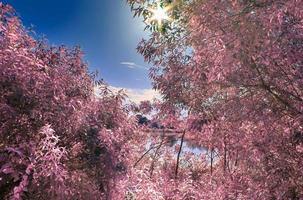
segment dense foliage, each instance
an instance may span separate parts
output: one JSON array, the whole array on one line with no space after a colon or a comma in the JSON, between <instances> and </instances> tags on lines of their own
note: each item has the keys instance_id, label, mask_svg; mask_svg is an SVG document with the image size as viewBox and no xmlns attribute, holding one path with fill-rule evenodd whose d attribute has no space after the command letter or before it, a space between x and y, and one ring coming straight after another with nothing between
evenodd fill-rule
<instances>
[{"instance_id":1,"label":"dense foliage","mask_svg":"<svg viewBox=\"0 0 303 200\"><path fill-rule=\"evenodd\" d=\"M87 66L82 59L82 53L79 48L51 47L44 41L37 41L31 35L21 24L13 9L9 5L0 4L0 159L0 199L118 199L113 197L123 193L123 186L119 186L118 183L126 172L129 163L128 155L129 145L135 126L126 109L122 104L124 97L122 93L114 95L103 83L94 81L94 76L88 73Z\"/></svg>"},{"instance_id":2,"label":"dense foliage","mask_svg":"<svg viewBox=\"0 0 303 200\"><path fill-rule=\"evenodd\" d=\"M163 99L152 103L145 101L138 105L125 105L123 92L113 93L105 83L95 80L94 75L89 73L80 48L49 46L46 41L35 39L32 33L25 29L11 7L0 2L0 199L140 199L144 200L159 199L171 200L186 199L236 200L240 199L273 200L283 199L299 200L303 197L303 2L299 0L161 0L127 0L135 14L143 16L151 33L150 39L141 41L138 50L152 66L150 73L154 88L160 91ZM165 7L170 19L162 22L147 20L153 16L150 7ZM186 141L204 148L202 152L185 151ZM142 115L149 115L150 120Z\"/></svg>"},{"instance_id":3,"label":"dense foliage","mask_svg":"<svg viewBox=\"0 0 303 200\"><path fill-rule=\"evenodd\" d=\"M164 99L158 117L163 118L174 126L183 131L180 150L182 150L182 142L184 138L192 139L209 150L208 159L200 158L178 173L179 156L174 156L170 163L177 165L174 177L167 168L169 157L164 157L165 162L159 168L158 175L151 184L159 199L303 199L303 125L303 1L295 0L235 0L231 1L211 0L176 1L128 0L135 14L142 15L145 19L149 17L149 8L159 4L163 9L170 7L167 11L172 19L162 22L162 28L153 28L150 40L144 40L139 44L138 51L150 62L154 64L150 72L155 89L160 91ZM153 22L147 26L160 26ZM145 199L155 199L148 195Z\"/></svg>"}]
</instances>

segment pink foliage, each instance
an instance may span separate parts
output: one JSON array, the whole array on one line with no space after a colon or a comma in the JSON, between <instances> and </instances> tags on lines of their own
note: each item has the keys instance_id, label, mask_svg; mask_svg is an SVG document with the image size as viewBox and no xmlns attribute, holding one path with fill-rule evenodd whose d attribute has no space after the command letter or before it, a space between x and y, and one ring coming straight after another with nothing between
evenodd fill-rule
<instances>
[{"instance_id":1,"label":"pink foliage","mask_svg":"<svg viewBox=\"0 0 303 200\"><path fill-rule=\"evenodd\" d=\"M303 131L303 64L303 1L287 0L223 1L217 0L195 1L176 1L172 4L163 0L163 6L172 5L177 15L171 14L173 19L166 32L154 32L149 40L144 40L139 44L138 51L150 62L154 64L150 71L150 76L154 82L154 88L159 90L164 98L159 115L175 125L178 130L185 130L185 137L211 150L210 166L200 168L202 175L193 181L189 176L183 179L178 178L178 184L168 184L165 192L161 186L153 186L155 191L160 192L164 199L303 199L303 163L301 150ZM154 1L140 1L128 0L137 15L148 11L147 7ZM186 123L181 123L175 119L180 119L184 110L188 111L188 115L184 117ZM158 176L157 180L165 177L166 168ZM215 163L213 153L218 151L218 162ZM178 190L182 191L182 196L177 196ZM193 184L190 191L186 184ZM163 160L169 160L165 155ZM175 157L170 162L175 163Z\"/></svg>"},{"instance_id":2,"label":"pink foliage","mask_svg":"<svg viewBox=\"0 0 303 200\"><path fill-rule=\"evenodd\" d=\"M143 54L146 60L154 64L150 71L154 87L161 92L164 101L151 103L146 101L137 106L124 106L124 92L113 93L104 82L96 82L93 75L89 74L80 48L73 48L49 46L46 41L38 41L23 27L11 6L0 4L0 199L7 199L206 199L221 200L226 199L303 199L303 192L303 116L303 65L303 2L298 0L255 0L237 1L206 0L202 1L173 1L171 14L173 19L167 31L153 32L149 40L144 40L139 44L138 51ZM148 133L137 126L135 118L130 115L130 107L136 107L136 111L152 115L152 121L160 122L163 127L155 130L159 134ZM128 0L136 14L149 12L147 8L154 1L148 0ZM198 155L183 150L185 140L205 148L205 153ZM168 148L172 131L179 143ZM163 6L169 6L171 1L162 0Z\"/></svg>"},{"instance_id":3,"label":"pink foliage","mask_svg":"<svg viewBox=\"0 0 303 200\"><path fill-rule=\"evenodd\" d=\"M34 161L33 161L35 168L34 179L38 179L40 177L55 177L56 181L62 182L67 178L67 172L64 165L62 163L64 159L67 159L67 153L65 148L58 146L59 140L58 136L56 136L53 130L50 125L46 125L41 128L40 133L42 137L41 141L38 143L34 153Z\"/></svg>"},{"instance_id":4,"label":"pink foliage","mask_svg":"<svg viewBox=\"0 0 303 200\"><path fill-rule=\"evenodd\" d=\"M12 7L0 3L0 142L0 199L115 199L115 197L123 194L123 185L118 185L116 180L122 180L128 168L131 157L130 148L134 137L133 133L135 129L134 119L129 116L123 104L124 95L111 92L105 83L95 80L93 75L88 72L87 65L82 59L83 54L79 47L72 48L49 46L46 41L38 41L21 24ZM99 88L100 94L96 96L94 88Z\"/></svg>"}]
</instances>

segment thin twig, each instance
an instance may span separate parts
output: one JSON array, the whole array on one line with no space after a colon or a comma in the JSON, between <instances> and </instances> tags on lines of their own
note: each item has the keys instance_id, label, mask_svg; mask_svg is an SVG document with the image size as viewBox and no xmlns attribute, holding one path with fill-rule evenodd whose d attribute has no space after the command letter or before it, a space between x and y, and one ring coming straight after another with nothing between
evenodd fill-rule
<instances>
[{"instance_id":1,"label":"thin twig","mask_svg":"<svg viewBox=\"0 0 303 200\"><path fill-rule=\"evenodd\" d=\"M179 162L182 149L184 141L184 139L186 131L184 129L184 131L181 138L181 142L179 150L177 157L177 160L175 172L175 178L177 178L178 170L179 166Z\"/></svg>"}]
</instances>

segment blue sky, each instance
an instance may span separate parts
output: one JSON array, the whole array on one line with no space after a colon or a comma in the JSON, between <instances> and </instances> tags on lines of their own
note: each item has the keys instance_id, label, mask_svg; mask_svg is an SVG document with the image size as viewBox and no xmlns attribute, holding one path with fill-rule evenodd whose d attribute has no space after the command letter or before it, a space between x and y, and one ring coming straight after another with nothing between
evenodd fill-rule
<instances>
[{"instance_id":1,"label":"blue sky","mask_svg":"<svg viewBox=\"0 0 303 200\"><path fill-rule=\"evenodd\" d=\"M89 64L89 69L92 71L98 70L100 75L106 82L115 87L124 88L130 88L134 91L141 91L152 87L148 78L148 64L144 62L142 56L136 52L136 47L138 43L143 37L147 37L148 33L143 31L144 25L139 18L133 18L130 9L125 0L5 0L4 3L8 3L14 7L26 27L33 25L37 35L45 35L50 44L58 45L63 44L69 46L80 45L85 54L85 59Z\"/></svg>"}]
</instances>

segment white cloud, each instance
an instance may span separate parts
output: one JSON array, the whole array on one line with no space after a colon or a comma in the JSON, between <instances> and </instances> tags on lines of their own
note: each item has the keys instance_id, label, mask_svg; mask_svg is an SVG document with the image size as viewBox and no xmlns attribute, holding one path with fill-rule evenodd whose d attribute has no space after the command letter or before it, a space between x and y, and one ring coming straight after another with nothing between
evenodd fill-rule
<instances>
[{"instance_id":1,"label":"white cloud","mask_svg":"<svg viewBox=\"0 0 303 200\"><path fill-rule=\"evenodd\" d=\"M109 87L112 91L117 92L122 89L124 90L130 101L134 102L135 103L139 103L142 101L148 100L152 101L154 98L159 99L161 99L161 95L156 90L152 89L143 89L127 88L115 87L111 86Z\"/></svg>"},{"instance_id":2,"label":"white cloud","mask_svg":"<svg viewBox=\"0 0 303 200\"><path fill-rule=\"evenodd\" d=\"M137 64L133 62L123 61L124 62L120 62L120 64L126 66L127 68L134 69L139 68L137 69L142 69L147 70L148 68L144 66L140 65Z\"/></svg>"},{"instance_id":3,"label":"white cloud","mask_svg":"<svg viewBox=\"0 0 303 200\"><path fill-rule=\"evenodd\" d=\"M152 89L142 89L128 88L116 87L112 86L108 86L108 87L113 93L117 93L118 91L123 90L127 96L126 102L133 102L137 104L141 102L142 101L148 100L151 101L156 98L157 99L161 99L161 95L156 90ZM97 87L95 87L95 92L96 96L99 96L99 91Z\"/></svg>"},{"instance_id":4,"label":"white cloud","mask_svg":"<svg viewBox=\"0 0 303 200\"><path fill-rule=\"evenodd\" d=\"M122 62L119 64L124 65L131 65L132 66L136 64L133 62Z\"/></svg>"}]
</instances>

